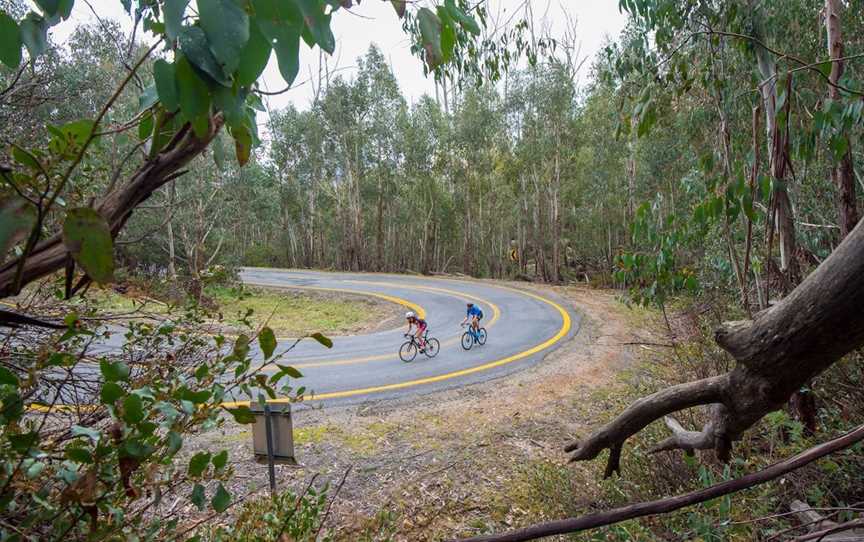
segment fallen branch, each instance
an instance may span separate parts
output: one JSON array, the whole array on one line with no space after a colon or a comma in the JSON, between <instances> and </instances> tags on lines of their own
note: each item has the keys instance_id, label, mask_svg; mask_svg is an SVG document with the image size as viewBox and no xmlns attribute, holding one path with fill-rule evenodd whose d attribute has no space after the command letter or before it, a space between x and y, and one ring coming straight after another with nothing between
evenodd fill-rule
<instances>
[{"instance_id":1,"label":"fallen branch","mask_svg":"<svg viewBox=\"0 0 864 542\"><path fill-rule=\"evenodd\" d=\"M727 384L726 374L693 382L672 386L636 401L614 420L591 435L583 441L573 442L564 449L568 452L575 452L570 461L594 459L601 451L607 448L612 449L606 471L606 477L620 470L620 448L624 441L654 421L674 412L695 406L721 402L723 398L723 391Z\"/></svg>"},{"instance_id":2,"label":"fallen branch","mask_svg":"<svg viewBox=\"0 0 864 542\"><path fill-rule=\"evenodd\" d=\"M506 533L480 536L462 540L465 542L521 542L549 536L572 533L646 516L667 513L743 490L775 479L833 453L850 447L864 439L864 424L846 434L811 448L788 459L737 479L724 482L699 490L680 495L647 502L638 503L602 512L590 514L575 518L546 522Z\"/></svg>"}]
</instances>

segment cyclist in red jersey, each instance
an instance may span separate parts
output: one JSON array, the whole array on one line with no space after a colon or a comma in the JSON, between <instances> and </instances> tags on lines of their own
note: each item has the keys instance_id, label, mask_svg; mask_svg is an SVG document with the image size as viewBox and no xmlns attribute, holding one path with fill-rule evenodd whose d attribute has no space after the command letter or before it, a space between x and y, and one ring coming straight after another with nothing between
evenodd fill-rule
<instances>
[{"instance_id":1,"label":"cyclist in red jersey","mask_svg":"<svg viewBox=\"0 0 864 542\"><path fill-rule=\"evenodd\" d=\"M412 327L416 326L415 332L413 333L416 338L421 350L425 348L426 345L423 336L428 327L427 323L424 319L417 317L415 313L411 311L406 313L406 317L408 325L408 334L412 334Z\"/></svg>"}]
</instances>

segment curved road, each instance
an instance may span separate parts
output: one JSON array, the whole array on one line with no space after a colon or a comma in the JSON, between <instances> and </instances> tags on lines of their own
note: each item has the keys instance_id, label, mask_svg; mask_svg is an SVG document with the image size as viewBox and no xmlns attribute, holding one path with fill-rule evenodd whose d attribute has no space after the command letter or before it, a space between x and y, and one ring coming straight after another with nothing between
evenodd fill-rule
<instances>
[{"instance_id":1,"label":"curved road","mask_svg":"<svg viewBox=\"0 0 864 542\"><path fill-rule=\"evenodd\" d=\"M578 330L579 318L564 300L546 294L542 296L526 291L486 282L385 274L343 273L248 268L241 270L241 279L248 285L297 289L340 291L373 296L399 303L422 315L429 324L430 334L441 341L442 348L437 357L430 359L420 353L411 364L399 360L398 348L404 341L405 326L364 335L331 337L334 347L328 350L313 340L302 341L278 362L298 368L305 376L299 383L307 388L306 400L325 405L414 395L462 386L506 375L541 361L548 353L571 337ZM480 306L484 313L483 324L489 335L488 343L465 352L458 342L464 330L459 325L465 314L465 304L469 299ZM284 352L295 340L280 337L277 353Z\"/></svg>"}]
</instances>

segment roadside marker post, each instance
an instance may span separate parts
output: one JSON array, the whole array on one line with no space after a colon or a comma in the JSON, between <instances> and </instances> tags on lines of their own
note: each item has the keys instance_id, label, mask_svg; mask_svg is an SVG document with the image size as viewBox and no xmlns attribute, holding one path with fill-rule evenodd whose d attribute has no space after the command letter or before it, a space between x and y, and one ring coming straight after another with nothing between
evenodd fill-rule
<instances>
[{"instance_id":1,"label":"roadside marker post","mask_svg":"<svg viewBox=\"0 0 864 542\"><path fill-rule=\"evenodd\" d=\"M250 402L250 409L257 419L253 425L253 451L256 461L267 463L270 492L274 494L276 490L275 463L297 465L294 451L293 438L293 426L290 402L268 402L263 405L256 402Z\"/></svg>"}]
</instances>

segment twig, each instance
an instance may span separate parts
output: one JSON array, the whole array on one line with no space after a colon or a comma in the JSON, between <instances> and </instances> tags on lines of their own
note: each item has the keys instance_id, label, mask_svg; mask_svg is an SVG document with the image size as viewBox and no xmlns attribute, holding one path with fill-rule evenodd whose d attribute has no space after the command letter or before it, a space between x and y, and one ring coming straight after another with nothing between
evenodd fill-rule
<instances>
[{"instance_id":1,"label":"twig","mask_svg":"<svg viewBox=\"0 0 864 542\"><path fill-rule=\"evenodd\" d=\"M816 540L820 542L828 536L835 533L851 530L860 527L864 527L864 519L857 519L859 520L854 520L819 531L800 536L796 538L796 542L802 542L812 540Z\"/></svg>"},{"instance_id":2,"label":"twig","mask_svg":"<svg viewBox=\"0 0 864 542\"><path fill-rule=\"evenodd\" d=\"M321 531L330 514L333 504L336 500L349 475L353 468L351 464L346 470L329 503L324 515L321 520L313 540L318 540Z\"/></svg>"}]
</instances>

